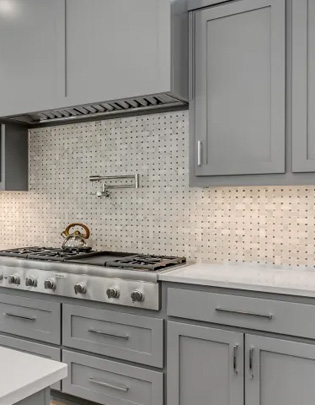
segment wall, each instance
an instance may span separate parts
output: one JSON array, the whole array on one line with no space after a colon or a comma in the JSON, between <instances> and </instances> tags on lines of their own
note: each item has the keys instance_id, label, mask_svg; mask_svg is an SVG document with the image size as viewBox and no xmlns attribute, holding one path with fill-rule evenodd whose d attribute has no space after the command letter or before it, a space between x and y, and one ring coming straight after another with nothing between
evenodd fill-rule
<instances>
[{"instance_id":1,"label":"wall","mask_svg":"<svg viewBox=\"0 0 315 405\"><path fill-rule=\"evenodd\" d=\"M38 129L30 130L30 193L0 193L0 248L17 247L32 245L58 246L62 241L60 233L69 222L82 221L90 227L95 248L170 255L183 255L192 260L216 262L227 261L254 261L269 263L314 266L315 225L314 221L315 187L263 187L203 189L188 188L188 112L180 112ZM140 174L141 189L114 190L110 199L100 199L90 194L91 188L88 175L136 174Z\"/></svg>"}]
</instances>

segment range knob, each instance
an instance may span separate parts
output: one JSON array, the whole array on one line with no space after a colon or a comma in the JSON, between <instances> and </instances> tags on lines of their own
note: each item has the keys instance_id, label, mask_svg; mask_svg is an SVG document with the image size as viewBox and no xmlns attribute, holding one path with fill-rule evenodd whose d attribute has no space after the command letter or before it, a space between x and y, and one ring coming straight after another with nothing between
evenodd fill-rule
<instances>
[{"instance_id":1,"label":"range knob","mask_svg":"<svg viewBox=\"0 0 315 405\"><path fill-rule=\"evenodd\" d=\"M114 299L118 299L120 295L120 290L116 287L111 287L113 288L108 288L106 292L107 295L109 299L114 298Z\"/></svg>"},{"instance_id":2,"label":"range knob","mask_svg":"<svg viewBox=\"0 0 315 405\"><path fill-rule=\"evenodd\" d=\"M31 287L37 287L37 279L35 277L31 276L29 277L27 277L25 281L25 285Z\"/></svg>"},{"instance_id":3,"label":"range knob","mask_svg":"<svg viewBox=\"0 0 315 405\"><path fill-rule=\"evenodd\" d=\"M145 298L144 294L140 291L138 290L136 290L131 293L131 298L133 302L143 302Z\"/></svg>"},{"instance_id":4,"label":"range knob","mask_svg":"<svg viewBox=\"0 0 315 405\"><path fill-rule=\"evenodd\" d=\"M75 294L85 294L87 291L86 285L85 284L81 282L82 283L79 283L75 284L74 288Z\"/></svg>"},{"instance_id":5,"label":"range knob","mask_svg":"<svg viewBox=\"0 0 315 405\"><path fill-rule=\"evenodd\" d=\"M4 280L3 279L3 275L4 274L0 273L0 281Z\"/></svg>"},{"instance_id":6,"label":"range knob","mask_svg":"<svg viewBox=\"0 0 315 405\"><path fill-rule=\"evenodd\" d=\"M10 275L8 278L9 285L10 284L14 284L19 285L20 283L20 276L17 274L13 274L15 275Z\"/></svg>"},{"instance_id":7,"label":"range knob","mask_svg":"<svg viewBox=\"0 0 315 405\"><path fill-rule=\"evenodd\" d=\"M44 288L47 289L52 290L56 290L56 283L55 279L48 279L44 281Z\"/></svg>"}]
</instances>

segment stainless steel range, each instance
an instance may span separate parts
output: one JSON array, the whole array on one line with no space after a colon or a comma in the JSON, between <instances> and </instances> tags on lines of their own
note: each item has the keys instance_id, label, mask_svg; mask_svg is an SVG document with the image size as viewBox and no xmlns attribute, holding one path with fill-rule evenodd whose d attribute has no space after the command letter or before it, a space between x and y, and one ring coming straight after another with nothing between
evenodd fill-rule
<instances>
[{"instance_id":1,"label":"stainless steel range","mask_svg":"<svg viewBox=\"0 0 315 405\"><path fill-rule=\"evenodd\" d=\"M154 310L159 310L160 304L160 294L158 280L158 273L176 268L185 264L186 259L181 257L154 256L128 253L99 251L81 251L77 249L63 249L32 247L0 251L0 287L23 290L95 301L99 301L112 304L136 307Z\"/></svg>"}]
</instances>

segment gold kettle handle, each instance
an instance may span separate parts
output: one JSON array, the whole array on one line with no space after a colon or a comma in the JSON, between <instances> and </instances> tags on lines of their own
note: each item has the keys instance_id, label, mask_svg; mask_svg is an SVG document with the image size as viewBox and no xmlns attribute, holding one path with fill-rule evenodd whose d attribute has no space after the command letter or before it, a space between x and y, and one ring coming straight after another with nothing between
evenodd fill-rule
<instances>
[{"instance_id":1,"label":"gold kettle handle","mask_svg":"<svg viewBox=\"0 0 315 405\"><path fill-rule=\"evenodd\" d=\"M70 234L69 230L75 226L79 226L83 228L85 232L85 234L83 236L84 239L88 239L90 236L90 231L88 227L85 224L81 223L70 223L66 228L61 234L64 238L67 238Z\"/></svg>"}]
</instances>

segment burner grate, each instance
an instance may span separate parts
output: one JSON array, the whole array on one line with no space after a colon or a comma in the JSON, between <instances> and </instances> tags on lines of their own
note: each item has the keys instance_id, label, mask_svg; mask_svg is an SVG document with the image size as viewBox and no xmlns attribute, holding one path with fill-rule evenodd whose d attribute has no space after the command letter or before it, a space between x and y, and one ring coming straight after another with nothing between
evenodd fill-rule
<instances>
[{"instance_id":1,"label":"burner grate","mask_svg":"<svg viewBox=\"0 0 315 405\"><path fill-rule=\"evenodd\" d=\"M164 256L139 255L138 255L122 259L118 259L114 261L105 263L107 267L114 267L126 269L148 271L157 271L163 269L167 267L176 265L181 264L186 262L186 258L182 257Z\"/></svg>"}]
</instances>

